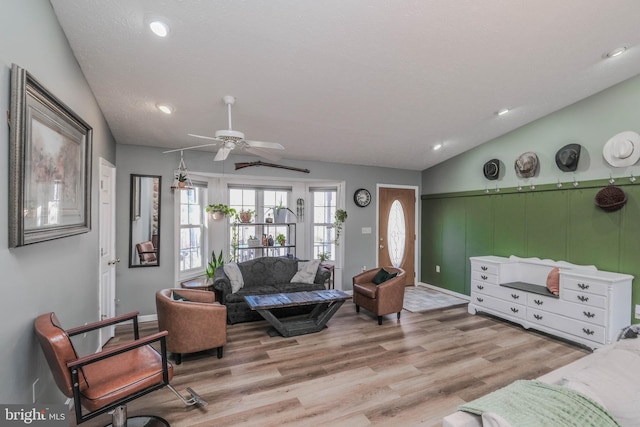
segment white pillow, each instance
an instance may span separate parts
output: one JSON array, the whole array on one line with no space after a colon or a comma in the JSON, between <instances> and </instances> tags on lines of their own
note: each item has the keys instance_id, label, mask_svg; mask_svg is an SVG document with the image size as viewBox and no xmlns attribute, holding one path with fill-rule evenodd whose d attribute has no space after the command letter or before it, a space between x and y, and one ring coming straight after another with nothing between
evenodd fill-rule
<instances>
[{"instance_id":1,"label":"white pillow","mask_svg":"<svg viewBox=\"0 0 640 427\"><path fill-rule=\"evenodd\" d=\"M495 413L489 412L485 412L481 415L482 423L483 427L511 427L512 425L505 419L499 415Z\"/></svg>"},{"instance_id":2,"label":"white pillow","mask_svg":"<svg viewBox=\"0 0 640 427\"><path fill-rule=\"evenodd\" d=\"M299 283L312 284L314 283L320 260L313 260L309 261L298 261L298 271L293 277L290 282L293 283Z\"/></svg>"},{"instance_id":3,"label":"white pillow","mask_svg":"<svg viewBox=\"0 0 640 427\"><path fill-rule=\"evenodd\" d=\"M223 269L225 273L228 277L231 283L232 293L236 293L242 288L244 284L242 275L240 269L236 263L231 262L223 264Z\"/></svg>"}]
</instances>

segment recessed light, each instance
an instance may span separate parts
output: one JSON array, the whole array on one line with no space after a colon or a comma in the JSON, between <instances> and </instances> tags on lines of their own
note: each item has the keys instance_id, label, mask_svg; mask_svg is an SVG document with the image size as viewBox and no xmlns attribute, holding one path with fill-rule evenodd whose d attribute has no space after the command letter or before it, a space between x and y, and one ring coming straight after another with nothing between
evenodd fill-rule
<instances>
[{"instance_id":1,"label":"recessed light","mask_svg":"<svg viewBox=\"0 0 640 427\"><path fill-rule=\"evenodd\" d=\"M502 108L504 109L500 109L496 114L499 116L502 116L508 113L510 110L506 108Z\"/></svg>"},{"instance_id":2,"label":"recessed light","mask_svg":"<svg viewBox=\"0 0 640 427\"><path fill-rule=\"evenodd\" d=\"M616 57L624 53L627 49L628 48L624 46L613 49L606 54L606 57L611 58Z\"/></svg>"},{"instance_id":3,"label":"recessed light","mask_svg":"<svg viewBox=\"0 0 640 427\"><path fill-rule=\"evenodd\" d=\"M165 37L167 36L169 32L169 28L167 24L161 21L152 21L149 25L150 28L153 33L160 37Z\"/></svg>"},{"instance_id":4,"label":"recessed light","mask_svg":"<svg viewBox=\"0 0 640 427\"><path fill-rule=\"evenodd\" d=\"M168 115L173 113L174 112L174 108L171 105L167 104L158 104L157 107L160 111Z\"/></svg>"},{"instance_id":5,"label":"recessed light","mask_svg":"<svg viewBox=\"0 0 640 427\"><path fill-rule=\"evenodd\" d=\"M435 151L440 150L443 146L443 144L441 143L439 143L435 145L434 144L433 149Z\"/></svg>"}]
</instances>

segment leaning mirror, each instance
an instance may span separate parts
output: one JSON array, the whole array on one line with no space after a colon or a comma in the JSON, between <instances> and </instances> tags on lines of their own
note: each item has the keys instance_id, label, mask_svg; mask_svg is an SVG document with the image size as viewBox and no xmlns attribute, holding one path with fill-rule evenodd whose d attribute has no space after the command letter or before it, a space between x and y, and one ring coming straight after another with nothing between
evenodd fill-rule
<instances>
[{"instance_id":1,"label":"leaning mirror","mask_svg":"<svg viewBox=\"0 0 640 427\"><path fill-rule=\"evenodd\" d=\"M129 267L152 267L159 266L160 232L160 206L161 176L131 174L130 224L129 249Z\"/></svg>"}]
</instances>

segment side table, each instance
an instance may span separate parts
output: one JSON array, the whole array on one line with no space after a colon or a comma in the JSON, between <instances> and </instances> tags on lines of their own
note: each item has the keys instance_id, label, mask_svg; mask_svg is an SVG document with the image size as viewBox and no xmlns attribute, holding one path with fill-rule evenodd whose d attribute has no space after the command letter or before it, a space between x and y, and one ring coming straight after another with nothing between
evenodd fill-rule
<instances>
[{"instance_id":1,"label":"side table","mask_svg":"<svg viewBox=\"0 0 640 427\"><path fill-rule=\"evenodd\" d=\"M204 290L213 291L213 286L206 276L201 276L191 279L189 279L180 283L180 287L187 289Z\"/></svg>"},{"instance_id":2,"label":"side table","mask_svg":"<svg viewBox=\"0 0 640 427\"><path fill-rule=\"evenodd\" d=\"M334 277L334 272L335 266L332 264L324 263L320 263L320 267L321 266L329 270L331 274L328 281L328 285L327 289L334 289L335 284Z\"/></svg>"}]
</instances>

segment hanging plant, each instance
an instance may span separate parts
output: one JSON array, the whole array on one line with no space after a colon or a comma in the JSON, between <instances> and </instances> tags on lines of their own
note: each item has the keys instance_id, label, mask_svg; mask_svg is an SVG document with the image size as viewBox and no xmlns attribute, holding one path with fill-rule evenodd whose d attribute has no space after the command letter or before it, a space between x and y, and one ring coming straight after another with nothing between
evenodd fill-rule
<instances>
[{"instance_id":1,"label":"hanging plant","mask_svg":"<svg viewBox=\"0 0 640 427\"><path fill-rule=\"evenodd\" d=\"M334 215L334 219L333 226L335 229L335 238L334 242L337 246L339 244L339 240L343 225L347 218L347 212L342 209L337 209Z\"/></svg>"},{"instance_id":2,"label":"hanging plant","mask_svg":"<svg viewBox=\"0 0 640 427\"><path fill-rule=\"evenodd\" d=\"M212 213L214 219L221 219L226 216L236 216L236 209L231 208L227 205L223 204L209 204L205 209L207 213Z\"/></svg>"}]
</instances>

